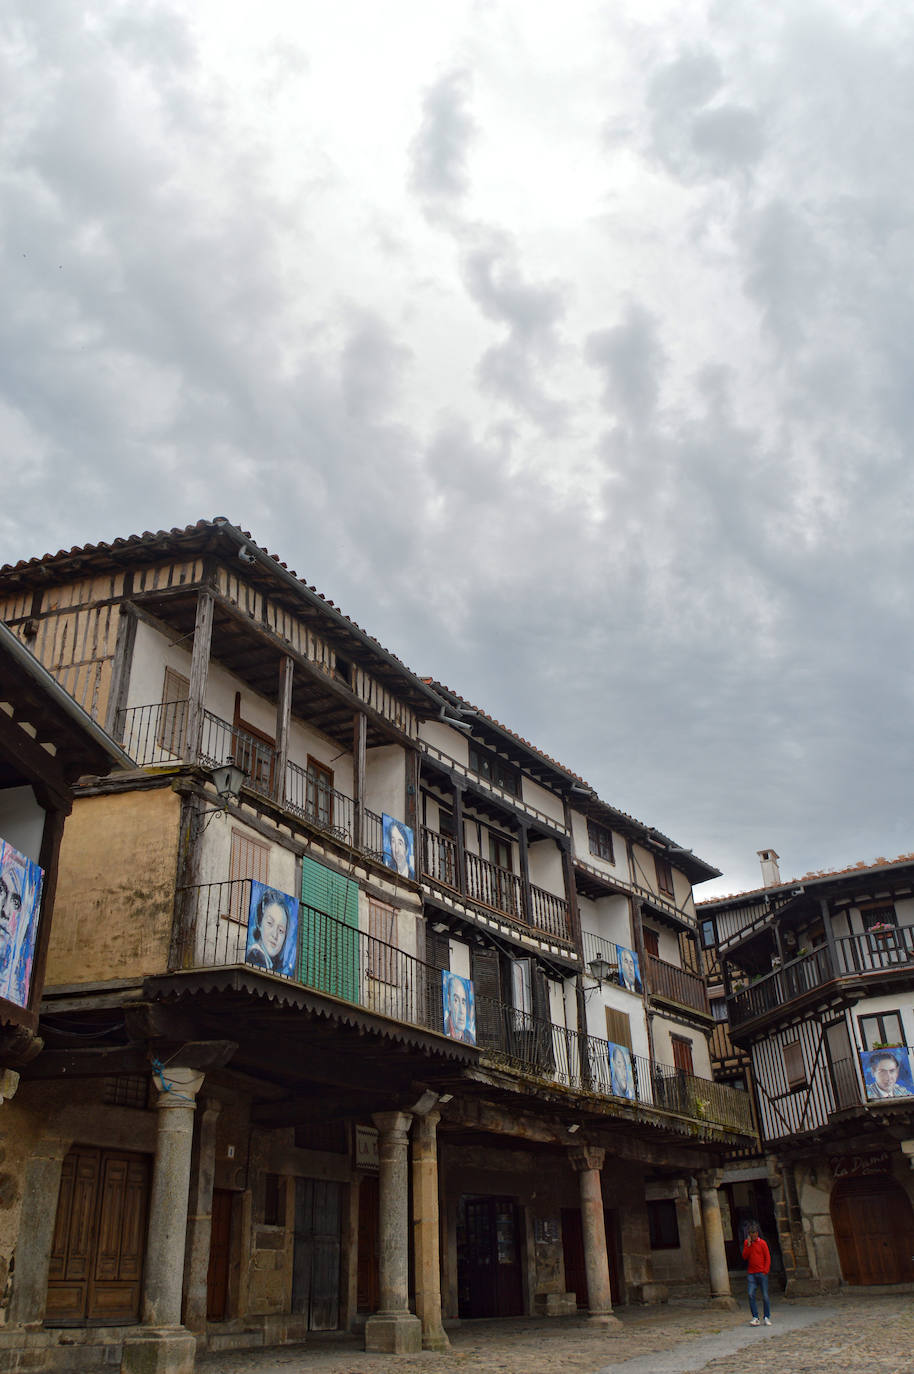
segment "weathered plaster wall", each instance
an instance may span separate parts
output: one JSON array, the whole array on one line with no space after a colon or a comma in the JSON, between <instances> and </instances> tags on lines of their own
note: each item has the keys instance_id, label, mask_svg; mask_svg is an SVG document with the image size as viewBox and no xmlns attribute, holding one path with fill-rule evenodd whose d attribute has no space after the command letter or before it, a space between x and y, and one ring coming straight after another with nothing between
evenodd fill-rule
<instances>
[{"instance_id":1,"label":"weathered plaster wall","mask_svg":"<svg viewBox=\"0 0 914 1374\"><path fill-rule=\"evenodd\" d=\"M179 833L180 799L168 788L77 799L64 831L45 986L135 978L165 970L171 934Z\"/></svg>"}]
</instances>

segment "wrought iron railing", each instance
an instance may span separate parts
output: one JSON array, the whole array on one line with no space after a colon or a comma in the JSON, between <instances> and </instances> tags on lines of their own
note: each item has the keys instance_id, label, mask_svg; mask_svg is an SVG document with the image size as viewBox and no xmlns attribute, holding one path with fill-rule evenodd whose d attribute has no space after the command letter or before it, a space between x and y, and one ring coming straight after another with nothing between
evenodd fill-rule
<instances>
[{"instance_id":1,"label":"wrought iron railing","mask_svg":"<svg viewBox=\"0 0 914 1374\"><path fill-rule=\"evenodd\" d=\"M753 1134L746 1094L638 1056L621 1047L538 1018L493 999L475 997L475 1042L487 1057L504 1068L578 1090L652 1107L742 1134ZM443 971L345 921L298 902L296 928L287 930L287 944L277 957L287 969L286 979L401 1022L444 1033ZM244 965L253 957L248 953L251 879L187 887L178 890L172 965L175 970ZM254 966L263 973L262 956Z\"/></svg>"},{"instance_id":2,"label":"wrought iron railing","mask_svg":"<svg viewBox=\"0 0 914 1374\"><path fill-rule=\"evenodd\" d=\"M878 976L899 969L910 969L914 963L914 926L901 926L839 938L835 941L834 954L826 944L799 956L731 994L728 1000L729 1021L734 1027L771 1013L829 983L841 978Z\"/></svg>"},{"instance_id":3,"label":"wrought iron railing","mask_svg":"<svg viewBox=\"0 0 914 1374\"><path fill-rule=\"evenodd\" d=\"M141 766L146 767L174 763L185 758L188 702L183 699L123 709L118 714L116 733L125 751Z\"/></svg>"},{"instance_id":4,"label":"wrought iron railing","mask_svg":"<svg viewBox=\"0 0 914 1374\"><path fill-rule=\"evenodd\" d=\"M328 785L323 777L290 761L287 765L286 772L285 804L290 810L313 826L349 844L353 843L353 824L354 804L352 799L342 792Z\"/></svg>"},{"instance_id":5,"label":"wrought iron railing","mask_svg":"<svg viewBox=\"0 0 914 1374\"><path fill-rule=\"evenodd\" d=\"M858 1105L866 1098L861 1084L857 1063L851 1058L833 1060L832 1067L832 1078L836 1108L839 1110Z\"/></svg>"}]
</instances>

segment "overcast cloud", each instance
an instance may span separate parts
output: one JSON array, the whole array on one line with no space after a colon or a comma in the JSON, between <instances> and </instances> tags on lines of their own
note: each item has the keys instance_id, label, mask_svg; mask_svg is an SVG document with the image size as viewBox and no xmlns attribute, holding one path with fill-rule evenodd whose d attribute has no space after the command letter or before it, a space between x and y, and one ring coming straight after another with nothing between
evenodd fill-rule
<instances>
[{"instance_id":1,"label":"overcast cloud","mask_svg":"<svg viewBox=\"0 0 914 1374\"><path fill-rule=\"evenodd\" d=\"M524 0L261 2L255 7L212 0L7 0L0 14L0 438L6 495L0 515L0 561L223 514L246 528L417 670L440 678L589 779L609 801L664 830L726 872L698 895L758 885L757 848L777 848L785 875L914 849L910 750L914 280L914 2L705 0L571 0L561 7Z\"/></svg>"}]
</instances>

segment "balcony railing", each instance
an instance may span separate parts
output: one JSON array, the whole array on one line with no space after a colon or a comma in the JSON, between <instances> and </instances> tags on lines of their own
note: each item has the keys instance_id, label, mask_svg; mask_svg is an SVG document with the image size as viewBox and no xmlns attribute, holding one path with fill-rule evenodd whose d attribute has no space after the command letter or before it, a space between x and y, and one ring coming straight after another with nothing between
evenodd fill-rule
<instances>
[{"instance_id":1,"label":"balcony railing","mask_svg":"<svg viewBox=\"0 0 914 1374\"><path fill-rule=\"evenodd\" d=\"M212 768L230 759L244 770L246 786L277 801L316 828L352 846L354 842L355 803L348 795L327 785L325 779L289 760L280 786L277 754L273 746L248 731L204 710L198 762ZM188 702L182 700L124 709L119 716L119 733L126 751L141 767L172 765L186 759ZM365 807L363 816L360 850L383 862L382 817Z\"/></svg>"},{"instance_id":2,"label":"balcony railing","mask_svg":"<svg viewBox=\"0 0 914 1374\"><path fill-rule=\"evenodd\" d=\"M710 1008L705 985L703 979L687 970L651 955L645 954L647 989L654 995L699 1012L710 1017Z\"/></svg>"},{"instance_id":3,"label":"balcony railing","mask_svg":"<svg viewBox=\"0 0 914 1374\"><path fill-rule=\"evenodd\" d=\"M531 885L531 911L527 912L524 897L523 882L520 876L473 853L465 852L466 897L547 934L567 941L571 938L567 903L565 899L538 887ZM421 870L423 875L435 882L459 891L460 885L456 840L452 837L423 827L421 834Z\"/></svg>"},{"instance_id":4,"label":"balcony railing","mask_svg":"<svg viewBox=\"0 0 914 1374\"><path fill-rule=\"evenodd\" d=\"M624 1051L624 1074L614 1045L535 1017L493 999L475 997L476 1044L495 1064L558 1085L659 1109L745 1135L753 1134L747 1095ZM285 949L288 980L407 1024L443 1033L444 1023L441 970L345 922L299 902L297 931L289 934L290 947ZM177 970L246 965L251 882L247 879L183 888L178 891L173 967Z\"/></svg>"},{"instance_id":5,"label":"balcony railing","mask_svg":"<svg viewBox=\"0 0 914 1374\"><path fill-rule=\"evenodd\" d=\"M734 1027L770 1013L836 979L878 976L894 971L907 969L914 972L914 927L902 926L879 932L870 932L836 939L834 954L824 945L796 958L728 997L729 1020Z\"/></svg>"}]
</instances>

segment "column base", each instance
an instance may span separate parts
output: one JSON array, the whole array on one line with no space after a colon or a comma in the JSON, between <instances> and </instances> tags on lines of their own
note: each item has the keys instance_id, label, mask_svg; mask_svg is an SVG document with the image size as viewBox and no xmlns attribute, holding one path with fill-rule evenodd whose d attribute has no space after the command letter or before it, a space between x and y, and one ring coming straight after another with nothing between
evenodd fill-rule
<instances>
[{"instance_id":1,"label":"column base","mask_svg":"<svg viewBox=\"0 0 914 1374\"><path fill-rule=\"evenodd\" d=\"M621 1323L617 1317L612 1313L593 1313L588 1316L588 1325L597 1326L609 1329L616 1328L621 1329Z\"/></svg>"},{"instance_id":2,"label":"column base","mask_svg":"<svg viewBox=\"0 0 914 1374\"><path fill-rule=\"evenodd\" d=\"M182 1328L150 1328L148 1334L132 1335L124 1340L120 1366L121 1374L193 1374L195 1362L196 1338Z\"/></svg>"},{"instance_id":3,"label":"column base","mask_svg":"<svg viewBox=\"0 0 914 1374\"><path fill-rule=\"evenodd\" d=\"M422 1349L440 1353L450 1350L451 1344L449 1339L443 1328L436 1331L431 1331L423 1333L421 1343Z\"/></svg>"},{"instance_id":4,"label":"column base","mask_svg":"<svg viewBox=\"0 0 914 1374\"><path fill-rule=\"evenodd\" d=\"M738 1310L738 1304L732 1296L726 1295L720 1295L709 1298L708 1307L713 1309L727 1311L733 1311Z\"/></svg>"},{"instance_id":5,"label":"column base","mask_svg":"<svg viewBox=\"0 0 914 1374\"><path fill-rule=\"evenodd\" d=\"M422 1329L420 1320L411 1313L377 1313L368 1318L365 1325L365 1351L371 1352L405 1354L418 1353L422 1350Z\"/></svg>"}]
</instances>

